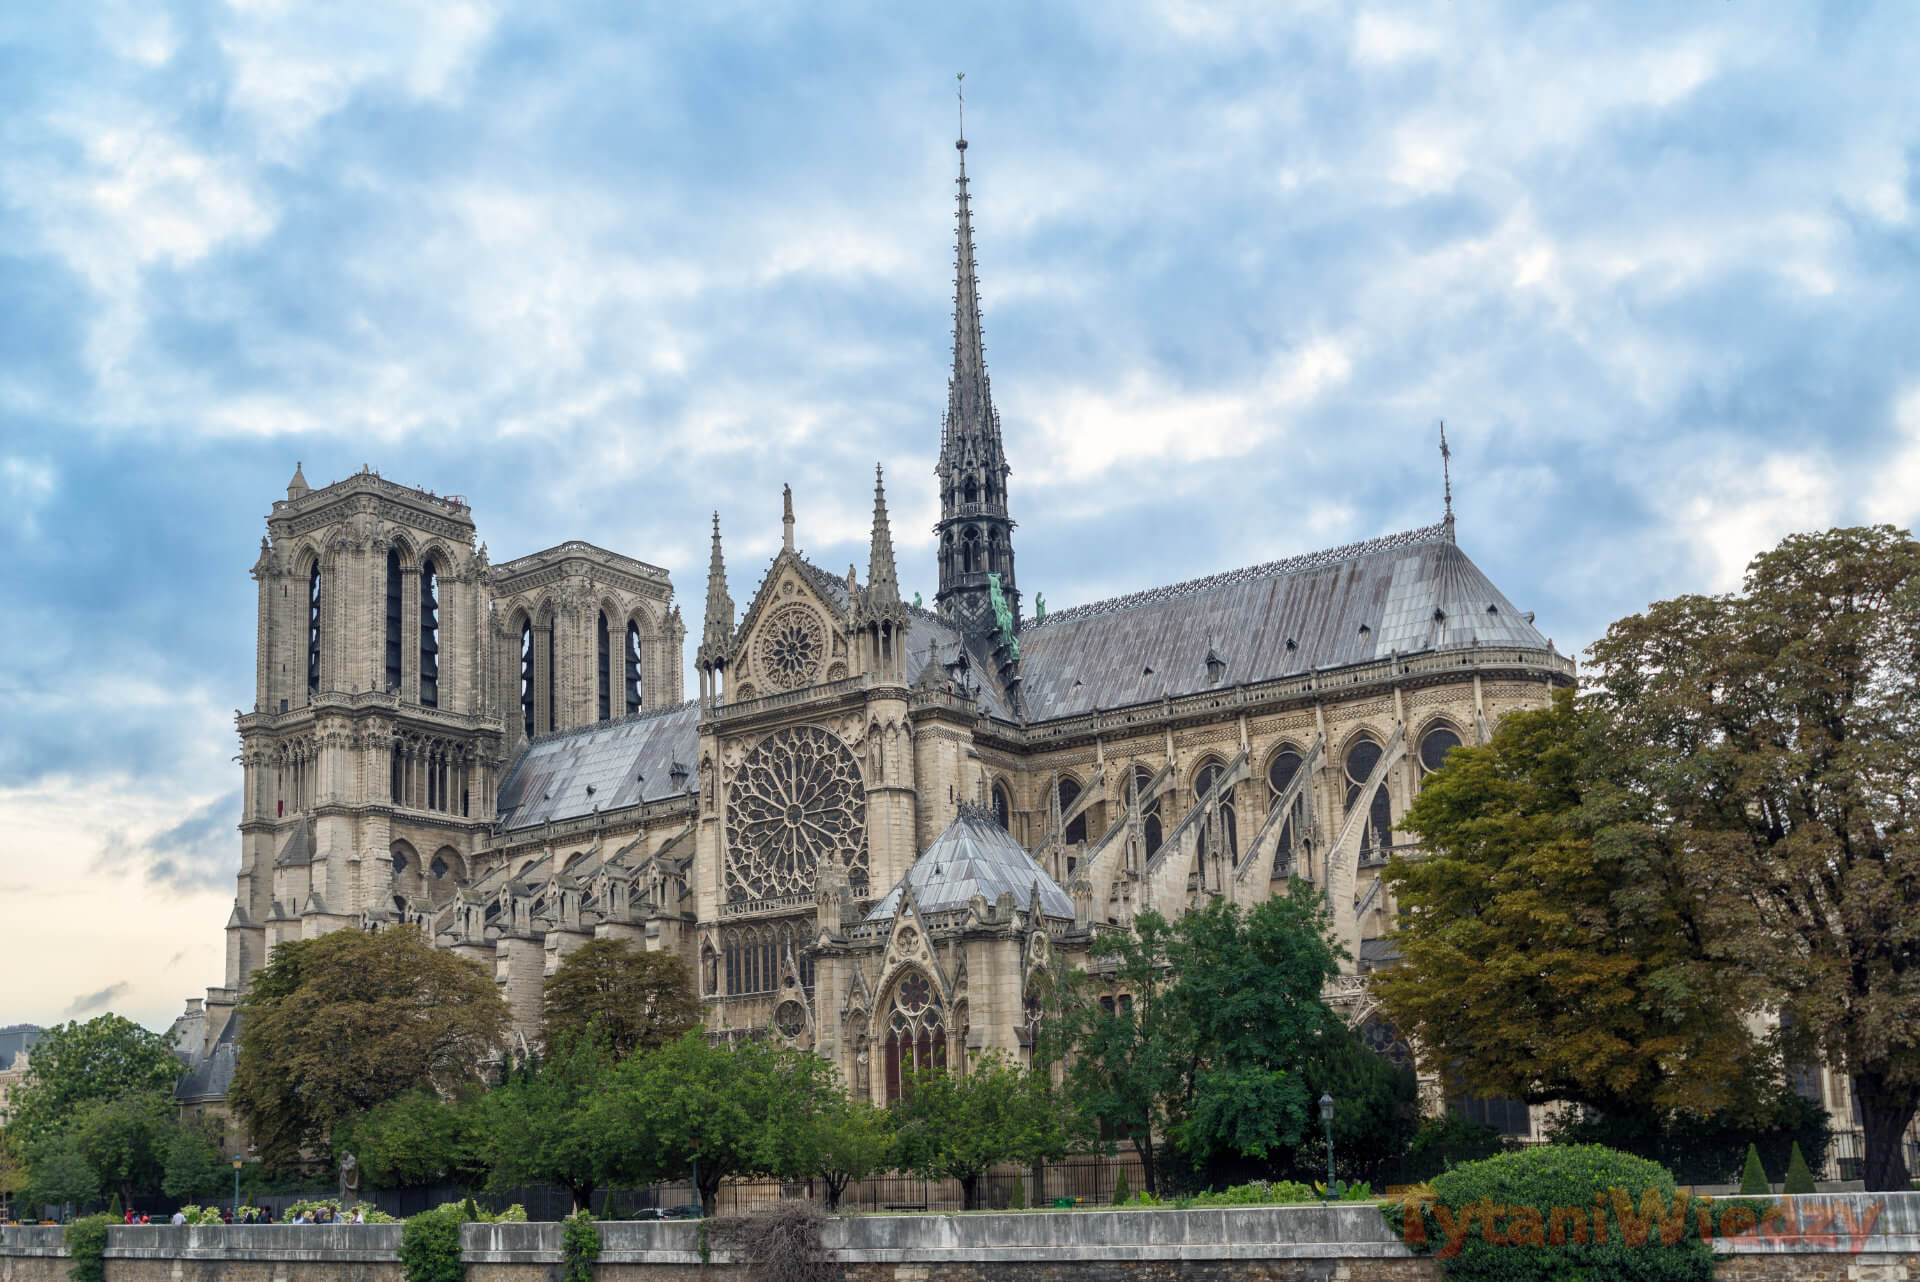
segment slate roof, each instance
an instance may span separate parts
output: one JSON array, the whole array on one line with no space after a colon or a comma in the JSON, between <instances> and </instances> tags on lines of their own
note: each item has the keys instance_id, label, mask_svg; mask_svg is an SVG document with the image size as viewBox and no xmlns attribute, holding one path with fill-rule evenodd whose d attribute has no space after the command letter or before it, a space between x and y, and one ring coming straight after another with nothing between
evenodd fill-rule
<instances>
[{"instance_id":1,"label":"slate roof","mask_svg":"<svg viewBox=\"0 0 1920 1282\"><path fill-rule=\"evenodd\" d=\"M866 917L867 921L889 920L898 913L903 884L910 884L919 910L930 913L964 908L977 893L993 904L1002 893L1012 893L1017 909L1027 911L1035 884L1039 886L1042 910L1046 916L1071 920L1074 915L1072 900L1022 846L984 810L967 805Z\"/></svg>"},{"instance_id":2,"label":"slate roof","mask_svg":"<svg viewBox=\"0 0 1920 1282\"><path fill-rule=\"evenodd\" d=\"M649 711L535 738L518 756L501 787L498 805L505 830L512 831L590 814L596 806L603 811L686 794L696 788L699 708L695 699L673 707ZM670 775L676 761L689 772L682 785L676 788Z\"/></svg>"},{"instance_id":3,"label":"slate roof","mask_svg":"<svg viewBox=\"0 0 1920 1282\"><path fill-rule=\"evenodd\" d=\"M1041 721L1200 692L1210 687L1256 682L1404 654L1482 646L1546 649L1550 643L1454 543L1450 526L1442 524L1061 611L1021 630L1022 695L1029 721ZM1211 679L1206 661L1211 648L1225 664L1218 683Z\"/></svg>"},{"instance_id":4,"label":"slate roof","mask_svg":"<svg viewBox=\"0 0 1920 1282\"><path fill-rule=\"evenodd\" d=\"M213 1047L206 1055L190 1063L187 1070L174 1086L174 1097L182 1103L226 1097L236 1067L238 1036L242 1015L236 1010L229 1017Z\"/></svg>"},{"instance_id":5,"label":"slate roof","mask_svg":"<svg viewBox=\"0 0 1920 1282\"><path fill-rule=\"evenodd\" d=\"M314 843L310 819L300 819L276 856L275 867L305 866L314 862Z\"/></svg>"}]
</instances>

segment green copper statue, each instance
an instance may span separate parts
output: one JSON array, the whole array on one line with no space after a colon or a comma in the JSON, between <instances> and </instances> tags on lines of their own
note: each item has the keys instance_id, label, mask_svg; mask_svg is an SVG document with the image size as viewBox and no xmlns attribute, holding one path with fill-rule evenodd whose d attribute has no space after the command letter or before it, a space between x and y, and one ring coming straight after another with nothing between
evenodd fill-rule
<instances>
[{"instance_id":1,"label":"green copper statue","mask_svg":"<svg viewBox=\"0 0 1920 1282\"><path fill-rule=\"evenodd\" d=\"M1046 613L1046 605L1043 594L1035 593L1035 602L1036 622L1044 620Z\"/></svg>"},{"instance_id":2,"label":"green copper statue","mask_svg":"<svg viewBox=\"0 0 1920 1282\"><path fill-rule=\"evenodd\" d=\"M1001 580L999 573L989 573L988 578L991 604L1002 638L1007 645L1013 660L1017 663L1019 655L1018 639L1015 633L1012 613L1002 589Z\"/></svg>"}]
</instances>

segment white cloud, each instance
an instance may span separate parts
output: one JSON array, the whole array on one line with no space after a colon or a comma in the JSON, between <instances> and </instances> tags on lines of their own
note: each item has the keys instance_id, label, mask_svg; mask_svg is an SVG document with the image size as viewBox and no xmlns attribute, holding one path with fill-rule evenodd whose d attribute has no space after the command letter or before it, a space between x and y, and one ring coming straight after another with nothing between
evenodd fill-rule
<instances>
[{"instance_id":1,"label":"white cloud","mask_svg":"<svg viewBox=\"0 0 1920 1282\"><path fill-rule=\"evenodd\" d=\"M4 492L6 517L22 537L32 539L40 534L39 514L51 500L57 490L57 474L52 464L46 461L13 456L0 457L0 491Z\"/></svg>"}]
</instances>

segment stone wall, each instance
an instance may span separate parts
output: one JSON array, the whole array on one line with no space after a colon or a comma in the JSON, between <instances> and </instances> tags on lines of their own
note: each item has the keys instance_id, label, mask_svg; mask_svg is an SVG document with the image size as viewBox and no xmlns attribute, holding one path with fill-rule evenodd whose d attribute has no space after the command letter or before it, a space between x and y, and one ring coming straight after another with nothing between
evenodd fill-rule
<instances>
[{"instance_id":1,"label":"stone wall","mask_svg":"<svg viewBox=\"0 0 1920 1282\"><path fill-rule=\"evenodd\" d=\"M1371 1205L1294 1207L855 1217L830 1221L823 1236L851 1282L1345 1282L1439 1282L1435 1261L1411 1256ZM400 1282L398 1225L112 1227L106 1261L108 1282ZM1719 1282L1920 1282L1920 1194L1829 1194L1780 1199L1783 1211L1761 1236L1720 1242ZM741 1282L743 1273L716 1242L702 1255L702 1225L692 1222L605 1222L598 1282ZM562 1271L559 1224L469 1224L461 1235L469 1282L559 1282ZM58 1228L0 1228L0 1282L65 1282L68 1265Z\"/></svg>"}]
</instances>

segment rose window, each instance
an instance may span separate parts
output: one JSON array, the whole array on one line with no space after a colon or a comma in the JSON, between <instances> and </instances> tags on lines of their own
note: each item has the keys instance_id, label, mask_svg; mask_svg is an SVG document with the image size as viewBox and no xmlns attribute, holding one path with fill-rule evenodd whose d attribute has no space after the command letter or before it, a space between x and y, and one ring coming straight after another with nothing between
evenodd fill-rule
<instances>
[{"instance_id":1,"label":"rose window","mask_svg":"<svg viewBox=\"0 0 1920 1282\"><path fill-rule=\"evenodd\" d=\"M783 1036L790 1040L799 1038L805 1029L805 1012L797 1001L785 1001L777 1009L774 1016L774 1024Z\"/></svg>"},{"instance_id":2,"label":"rose window","mask_svg":"<svg viewBox=\"0 0 1920 1282\"><path fill-rule=\"evenodd\" d=\"M763 632L759 648L760 666L769 683L783 689L793 689L808 684L817 674L826 651L825 630L818 616L806 606L796 604L784 607L771 618Z\"/></svg>"},{"instance_id":3,"label":"rose window","mask_svg":"<svg viewBox=\"0 0 1920 1282\"><path fill-rule=\"evenodd\" d=\"M931 988L927 977L922 974L914 973L903 979L899 987L898 1002L900 1009L909 1014L917 1013L928 1005L931 999Z\"/></svg>"},{"instance_id":4,"label":"rose window","mask_svg":"<svg viewBox=\"0 0 1920 1282\"><path fill-rule=\"evenodd\" d=\"M729 787L726 891L728 903L812 894L817 864L830 852L836 852L846 866L855 895L864 896L867 887L864 792L858 762L840 740L815 726L776 731L760 741L746 757Z\"/></svg>"}]
</instances>

